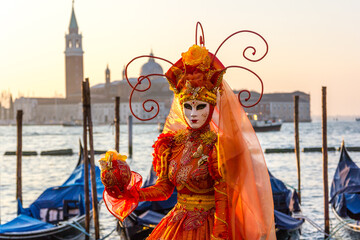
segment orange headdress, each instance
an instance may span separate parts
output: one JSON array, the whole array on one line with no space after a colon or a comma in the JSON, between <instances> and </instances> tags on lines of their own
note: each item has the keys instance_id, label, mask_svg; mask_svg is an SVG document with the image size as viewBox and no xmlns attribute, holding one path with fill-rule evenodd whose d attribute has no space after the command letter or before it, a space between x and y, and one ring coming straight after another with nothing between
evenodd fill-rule
<instances>
[{"instance_id":1,"label":"orange headdress","mask_svg":"<svg viewBox=\"0 0 360 240\"><path fill-rule=\"evenodd\" d=\"M221 62L203 46L200 46L196 45L191 46L188 51L182 54L182 58L175 63L167 72L165 75L170 85L170 87L180 101L182 103L186 101L195 99L207 102L215 106L216 102L217 92L221 85L225 68Z\"/></svg>"}]
</instances>

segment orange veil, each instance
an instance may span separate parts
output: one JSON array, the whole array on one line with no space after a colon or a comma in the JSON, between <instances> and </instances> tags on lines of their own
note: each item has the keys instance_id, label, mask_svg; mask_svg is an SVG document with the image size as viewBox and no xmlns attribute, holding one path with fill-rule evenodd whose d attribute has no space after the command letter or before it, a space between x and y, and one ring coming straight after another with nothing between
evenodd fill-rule
<instances>
[{"instance_id":1,"label":"orange veil","mask_svg":"<svg viewBox=\"0 0 360 240\"><path fill-rule=\"evenodd\" d=\"M223 80L221 93L217 98L217 104L212 117L211 126L212 130L218 133L218 153L219 169L228 186L228 190L229 218L230 222L232 239L267 239L271 240L276 239L275 232L273 201L270 181L262 150L251 124L237 98L225 80ZM176 131L187 127L183 117L180 103L177 97L174 97L172 106L169 114L166 120L163 132Z\"/></svg>"}]
</instances>

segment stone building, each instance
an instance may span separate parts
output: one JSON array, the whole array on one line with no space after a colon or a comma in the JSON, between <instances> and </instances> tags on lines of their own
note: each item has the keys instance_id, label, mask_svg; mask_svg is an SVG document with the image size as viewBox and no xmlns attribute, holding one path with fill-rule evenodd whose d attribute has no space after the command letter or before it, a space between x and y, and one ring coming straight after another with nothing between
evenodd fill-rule
<instances>
[{"instance_id":1,"label":"stone building","mask_svg":"<svg viewBox=\"0 0 360 240\"><path fill-rule=\"evenodd\" d=\"M65 80L66 98L28 98L22 97L15 100L14 105L10 107L11 111L6 111L0 106L0 113L13 119L13 115L17 110L22 109L24 113L23 118L24 124L49 124L80 123L82 119L81 86L84 77L83 60L82 35L80 34L73 5L68 32L65 36ZM103 83L95 85L90 88L91 94L92 119L94 124L112 124L114 117L115 101L115 97L119 96L121 100L120 105L120 117L121 123L126 123L128 116L131 115L129 104L129 97L132 89L123 75L121 80L111 81L111 73L108 64L105 70L105 78ZM143 102L147 100L155 100L159 105L159 113L157 117L146 123L155 123L159 121L164 121L169 111L173 94L169 89L167 81L164 77L150 77L151 80L151 88L147 91L143 93L135 90L132 100L132 108L135 115L140 118L147 119L153 116L157 111L156 104L152 104L151 101L144 105L148 109L152 106L155 108L153 112L146 112L143 108ZM139 74L144 76L150 74L163 74L163 69L153 58L149 58L148 62L141 67ZM148 87L148 83L145 79L142 84L136 89L143 89ZM130 78L129 81L134 86L137 82L137 78ZM140 123L142 122L134 117L134 123ZM151 51L150 55L154 55Z\"/></svg>"},{"instance_id":2,"label":"stone building","mask_svg":"<svg viewBox=\"0 0 360 240\"><path fill-rule=\"evenodd\" d=\"M4 124L5 125L14 123L15 119L14 120L15 115L13 97L12 99L12 94L8 93L6 94L2 93L0 104L0 124Z\"/></svg>"},{"instance_id":3,"label":"stone building","mask_svg":"<svg viewBox=\"0 0 360 240\"><path fill-rule=\"evenodd\" d=\"M285 122L292 122L294 119L294 96L297 95L299 96L299 121L304 122L311 122L310 105L310 95L300 91L296 91L291 93L269 93L263 94L261 101L255 106L250 108L245 108L245 111L252 114L256 114L262 120L276 119L280 119ZM251 97L249 101L245 102L246 93L241 94L243 104L248 106L253 104L260 98L260 94L256 92L251 92ZM234 93L238 94L239 90Z\"/></svg>"}]
</instances>

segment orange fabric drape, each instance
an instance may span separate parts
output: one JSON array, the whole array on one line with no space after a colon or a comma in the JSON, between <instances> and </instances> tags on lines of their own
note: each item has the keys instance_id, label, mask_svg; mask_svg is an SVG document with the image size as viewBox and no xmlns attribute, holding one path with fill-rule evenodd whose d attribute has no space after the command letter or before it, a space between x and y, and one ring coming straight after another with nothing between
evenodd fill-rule
<instances>
[{"instance_id":1,"label":"orange fabric drape","mask_svg":"<svg viewBox=\"0 0 360 240\"><path fill-rule=\"evenodd\" d=\"M229 205L229 212L233 239L239 239L238 235L245 239L276 239L275 232L273 201L270 181L263 153L260 145L251 124L239 102L236 96L225 81L223 83L223 91L218 104L219 114L218 125L219 142L218 157L220 170L224 178L228 185Z\"/></svg>"}]
</instances>

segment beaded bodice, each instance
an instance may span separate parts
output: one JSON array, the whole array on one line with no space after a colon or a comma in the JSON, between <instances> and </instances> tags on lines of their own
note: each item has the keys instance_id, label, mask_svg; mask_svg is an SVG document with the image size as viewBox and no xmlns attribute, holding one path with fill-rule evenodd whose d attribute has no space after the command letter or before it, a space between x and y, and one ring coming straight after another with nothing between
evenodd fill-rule
<instances>
[{"instance_id":1,"label":"beaded bodice","mask_svg":"<svg viewBox=\"0 0 360 240\"><path fill-rule=\"evenodd\" d=\"M209 166L209 160L213 151L214 145L216 141L216 135L209 127L197 131L191 130L182 130L176 133L174 137L175 143L173 149L172 157L169 162L168 169L168 178L176 187L179 193L190 194L192 193L197 194L204 194L213 192L214 181L210 175Z\"/></svg>"}]
</instances>

